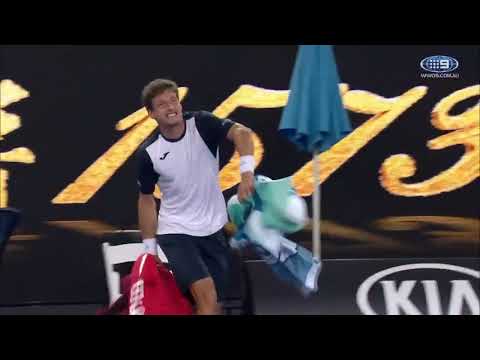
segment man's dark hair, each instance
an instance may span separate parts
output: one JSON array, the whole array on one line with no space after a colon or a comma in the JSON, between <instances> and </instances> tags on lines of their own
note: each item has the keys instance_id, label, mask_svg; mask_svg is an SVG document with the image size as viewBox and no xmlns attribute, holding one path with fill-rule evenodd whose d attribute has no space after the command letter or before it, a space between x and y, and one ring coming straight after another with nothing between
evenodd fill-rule
<instances>
[{"instance_id":1,"label":"man's dark hair","mask_svg":"<svg viewBox=\"0 0 480 360\"><path fill-rule=\"evenodd\" d=\"M142 102L145 107L149 110L153 110L152 100L158 95L166 91L172 91L176 92L177 98L179 97L178 89L178 85L173 81L165 79L155 79L145 86L142 92Z\"/></svg>"}]
</instances>

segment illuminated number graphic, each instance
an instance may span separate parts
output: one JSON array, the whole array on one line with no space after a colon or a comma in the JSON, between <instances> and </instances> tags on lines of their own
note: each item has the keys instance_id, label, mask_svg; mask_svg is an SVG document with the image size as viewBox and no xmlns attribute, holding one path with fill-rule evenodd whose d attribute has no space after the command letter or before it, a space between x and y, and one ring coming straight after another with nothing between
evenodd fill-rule
<instances>
[{"instance_id":1,"label":"illuminated number graphic","mask_svg":"<svg viewBox=\"0 0 480 360\"><path fill-rule=\"evenodd\" d=\"M318 155L320 163L320 184L324 181L344 164L404 112L424 96L427 92L427 88L423 86L419 86L412 89L400 96L395 98L389 99L384 98L366 91L357 90L349 91L343 94L343 101L345 108L354 112L365 114L375 115L358 127L350 134L344 138L328 150ZM296 190L301 196L310 196L313 192L314 188L313 179L312 160L293 175L293 183Z\"/></svg>"},{"instance_id":2,"label":"illuminated number graphic","mask_svg":"<svg viewBox=\"0 0 480 360\"><path fill-rule=\"evenodd\" d=\"M416 171L415 161L411 156L404 154L393 155L385 160L380 170L380 180L383 187L392 194L411 197L418 196L432 196L460 188L474 181L480 174L480 108L479 103L458 116L450 116L449 112L455 104L466 99L480 95L480 84L457 91L440 101L434 108L432 112L432 125L440 130L456 130L429 141L426 145L433 150L439 150L454 145L464 145L465 153L453 166L430 179L414 184L401 183L401 179L414 175Z\"/></svg>"},{"instance_id":3,"label":"illuminated number graphic","mask_svg":"<svg viewBox=\"0 0 480 360\"><path fill-rule=\"evenodd\" d=\"M243 85L214 110L214 114L221 118L227 117L230 114L238 107L253 108L277 108L284 107L287 103L289 94L289 90L274 90L266 89L249 85ZM240 176L239 169L240 159L239 155L236 151L229 162L221 171L219 175L220 186L223 191L234 186L240 182ZM259 137L254 133L253 137L254 145L254 154L256 167L259 165L263 157L264 149L263 145ZM340 93L345 93L348 89L348 85L344 84L340 84Z\"/></svg>"},{"instance_id":4,"label":"illuminated number graphic","mask_svg":"<svg viewBox=\"0 0 480 360\"><path fill-rule=\"evenodd\" d=\"M479 105L458 116L451 116L447 113L455 104L479 93L479 86L473 86L454 93L439 102L433 111L432 122L435 127L442 130L457 130L428 142L430 149L442 149L450 145L463 144L466 149L465 155L454 166L435 177L419 184L401 184L400 179L413 175L416 169L412 158L404 154L396 155L386 159L380 170L380 184L392 194L403 196L429 196L459 188L473 181L479 174ZM415 87L394 98L386 98L364 90L349 90L348 84L339 84L339 89L345 108L355 113L374 115L328 150L318 155L321 165L319 182L323 182L408 109L426 95L428 88L424 86ZM121 131L134 127L52 200L55 204L85 203L103 186L153 131L157 126L156 122L149 118L145 109L141 109L117 123L116 129ZM284 107L288 100L289 90L273 90L247 85L242 85L212 112L218 117L225 118L239 107L252 108L277 108ZM219 173L219 182L222 190L230 189L240 182L239 167L239 155L236 151ZM313 192L312 162L310 161L293 174L293 184L297 192L302 196L310 196ZM258 135L253 133L255 166L262 162L265 147ZM181 101L188 92L188 88L180 88ZM157 186L155 195L160 198L161 194Z\"/></svg>"},{"instance_id":5,"label":"illuminated number graphic","mask_svg":"<svg viewBox=\"0 0 480 360\"><path fill-rule=\"evenodd\" d=\"M74 182L70 184L53 199L51 203L59 204L86 203L113 175L125 162L155 129L157 125L156 121L148 117L147 109L143 108L116 123L116 129L120 131L125 130L133 126L133 129L129 131L79 176ZM185 97L188 92L187 88L183 87L179 89L180 102ZM160 195L157 188L156 195Z\"/></svg>"},{"instance_id":6,"label":"illuminated number graphic","mask_svg":"<svg viewBox=\"0 0 480 360\"><path fill-rule=\"evenodd\" d=\"M0 80L0 141L4 140L4 136L20 128L21 126L21 120L19 116L2 110L9 105L17 102L30 96L29 92L11 80ZM35 162L35 155L30 149L23 147L18 147L6 152L0 152L0 163L5 162L25 163L30 164ZM0 208L8 207L8 189L7 184L9 177L9 171L0 168Z\"/></svg>"}]
</instances>

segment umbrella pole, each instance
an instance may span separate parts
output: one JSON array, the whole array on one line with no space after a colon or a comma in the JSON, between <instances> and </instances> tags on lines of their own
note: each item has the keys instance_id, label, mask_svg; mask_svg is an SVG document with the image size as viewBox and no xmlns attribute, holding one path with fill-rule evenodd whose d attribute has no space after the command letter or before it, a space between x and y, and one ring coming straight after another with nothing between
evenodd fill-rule
<instances>
[{"instance_id":1,"label":"umbrella pole","mask_svg":"<svg viewBox=\"0 0 480 360\"><path fill-rule=\"evenodd\" d=\"M321 256L321 250L320 227L320 212L321 208L320 201L320 175L319 162L318 158L319 152L316 150L313 155L313 177L314 183L313 206L313 231L312 235L313 249L313 255L315 259L320 260Z\"/></svg>"}]
</instances>

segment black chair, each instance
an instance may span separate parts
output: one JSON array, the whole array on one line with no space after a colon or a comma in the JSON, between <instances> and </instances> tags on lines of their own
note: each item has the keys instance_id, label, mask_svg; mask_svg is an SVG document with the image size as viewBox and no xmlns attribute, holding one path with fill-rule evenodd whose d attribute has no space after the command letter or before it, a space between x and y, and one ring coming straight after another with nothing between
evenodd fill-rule
<instances>
[{"instance_id":1,"label":"black chair","mask_svg":"<svg viewBox=\"0 0 480 360\"><path fill-rule=\"evenodd\" d=\"M0 265L4 250L9 239L14 230L18 223L20 218L20 211L16 209L12 208L0 208Z\"/></svg>"},{"instance_id":2,"label":"black chair","mask_svg":"<svg viewBox=\"0 0 480 360\"><path fill-rule=\"evenodd\" d=\"M246 264L241 252L236 250L230 250L230 277L229 281L230 287L227 294L227 298L223 300L223 308L226 315L254 315L255 313L251 284L251 280L247 268Z\"/></svg>"}]
</instances>

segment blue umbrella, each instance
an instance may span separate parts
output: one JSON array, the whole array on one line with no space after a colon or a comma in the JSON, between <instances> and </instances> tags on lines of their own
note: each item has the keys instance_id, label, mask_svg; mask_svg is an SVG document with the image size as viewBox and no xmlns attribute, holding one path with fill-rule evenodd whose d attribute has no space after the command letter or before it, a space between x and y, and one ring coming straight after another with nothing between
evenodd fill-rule
<instances>
[{"instance_id":1,"label":"blue umbrella","mask_svg":"<svg viewBox=\"0 0 480 360\"><path fill-rule=\"evenodd\" d=\"M319 153L328 149L351 132L352 128L347 114L343 106L339 91L339 78L332 46L324 45L301 45L299 49L290 84L290 92L287 104L283 112L278 131L285 136L302 150L313 154L314 191L313 206L313 253L315 258L320 259L320 231L319 227L320 213L320 189L318 185L319 173L317 158Z\"/></svg>"}]
</instances>

